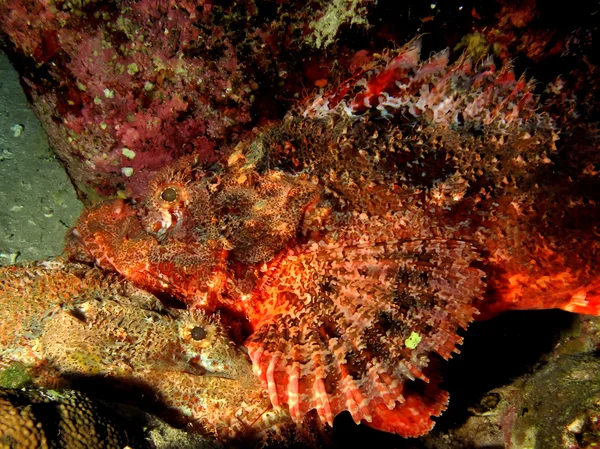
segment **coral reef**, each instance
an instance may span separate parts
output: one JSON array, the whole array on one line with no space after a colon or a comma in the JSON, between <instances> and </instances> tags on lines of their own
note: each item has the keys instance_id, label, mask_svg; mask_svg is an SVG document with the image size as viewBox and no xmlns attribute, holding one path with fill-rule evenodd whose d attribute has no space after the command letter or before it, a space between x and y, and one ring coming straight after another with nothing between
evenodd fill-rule
<instances>
[{"instance_id":1,"label":"coral reef","mask_svg":"<svg viewBox=\"0 0 600 449\"><path fill-rule=\"evenodd\" d=\"M599 313L600 282L598 241L589 237L598 232L598 204L577 182L556 182L557 136L551 117L538 111L531 83L516 78L510 65L497 69L492 59L475 62L465 54L450 65L446 51L421 62L419 56L421 44L419 39L364 63L358 77L322 95L286 119L238 145L217 164L203 164L196 158L185 158L157 175L147 198L134 206L121 200L104 203L84 212L67 246L73 259L93 261L156 293L172 295L203 311L220 310L223 315L244 316L239 325L252 333L245 342L256 374L264 381L273 407L287 409L298 424L312 409L328 425L339 412L349 410L355 421L405 436L425 434L448 402L430 361L437 356L448 360L462 339L455 332L468 325L479 311L486 317L508 309L557 308L584 313ZM578 154L580 167L595 162L596 154Z\"/></svg>"},{"instance_id":2,"label":"coral reef","mask_svg":"<svg viewBox=\"0 0 600 449\"><path fill-rule=\"evenodd\" d=\"M210 157L218 143L249 120L252 86L244 81L243 72L230 43L222 40L217 29L204 33L194 23L206 14L185 3L172 9L167 2L62 2L58 3L9 1L2 4L2 30L10 36L23 54L31 58L53 83L36 84L40 69L29 78L34 107L45 126L53 146L80 189L92 187L105 194L116 186L123 187L129 177L143 184L143 176L171 160L185 148ZM217 51L219 58L183 58L190 54L202 55L208 51Z\"/></svg>"},{"instance_id":3,"label":"coral reef","mask_svg":"<svg viewBox=\"0 0 600 449\"><path fill-rule=\"evenodd\" d=\"M375 3L376 0L334 0L328 4L321 17L311 22L309 26L313 31L307 38L308 42L318 48L330 46L334 41L341 25L348 24L353 25L368 26L367 12L369 3Z\"/></svg>"},{"instance_id":4,"label":"coral reef","mask_svg":"<svg viewBox=\"0 0 600 449\"><path fill-rule=\"evenodd\" d=\"M366 14L371 1L351 1L350 12L338 20L336 13L345 11L346 1L318 1L308 9L303 3L261 4L253 1L192 3L185 1L155 1L139 0L117 1L56 2L11 0L0 2L0 29L13 45L6 48L21 73L28 95L49 136L52 145L84 199L97 200L99 196L119 195L128 197L143 195L149 175L183 154L193 153L207 160L216 159L222 147L250 131L255 124L282 116L274 97L288 103L299 95L304 84L311 86L330 71L320 67L320 61L331 59L323 54L313 58L308 42L331 44L339 29L347 24L366 24ZM308 58L297 59L288 51L306 45ZM279 91L273 97L273 86Z\"/></svg>"},{"instance_id":5,"label":"coral reef","mask_svg":"<svg viewBox=\"0 0 600 449\"><path fill-rule=\"evenodd\" d=\"M486 319L506 310L552 308L597 315L600 296L598 98L588 86L598 80L593 60L590 28L549 30L534 2L431 3L318 0L311 2L212 2L159 1L30 2L0 1L0 25L34 106L81 194L90 200L109 195L121 198L89 206L68 238L67 249L70 259L100 266L114 285L105 285L101 272L78 265L24 267L7 272L0 294L17 312L0 314L12 331L3 333L0 356L9 363L0 376L6 384L75 385L78 377L138 382L158 393L160 401L222 438L256 435L292 421L311 430L344 415L373 428L412 437L428 432L448 404L448 393L442 389L439 362L457 353L463 330L478 316ZM513 416L515 402L506 397L505 421L489 437L525 445L552 440L556 434L531 422L549 418L548 410L522 394L534 420ZM596 414L592 403L575 401L584 382L573 388L559 381L553 393L592 413L584 417L561 414L576 444L594 444ZM432 48L417 39L391 51L389 47L434 28ZM557 57L579 58L575 71L562 73ZM189 308L176 312L159 304L157 296L167 305ZM550 367L539 380L563 378L552 374ZM316 96L303 90L320 88Z\"/></svg>"},{"instance_id":6,"label":"coral reef","mask_svg":"<svg viewBox=\"0 0 600 449\"><path fill-rule=\"evenodd\" d=\"M172 428L154 417L133 408L92 398L78 391L68 390L59 391L36 388L13 390L0 387L0 443L5 447L24 449L78 448L95 449L149 448L156 449L167 449L175 447L183 449L220 449L222 445L209 439Z\"/></svg>"},{"instance_id":7,"label":"coral reef","mask_svg":"<svg viewBox=\"0 0 600 449\"><path fill-rule=\"evenodd\" d=\"M526 381L520 392L520 396L506 412L504 419L508 443L506 448L576 447L580 448L595 447L600 441L600 433L598 427L600 392L600 379L598 375L600 366L598 359L592 355L563 356L542 369Z\"/></svg>"},{"instance_id":8,"label":"coral reef","mask_svg":"<svg viewBox=\"0 0 600 449\"><path fill-rule=\"evenodd\" d=\"M562 334L541 354L535 353L531 367L508 382L486 391L474 400L458 422L444 429L438 428L422 439L422 444L417 448L456 449L494 447L511 449L540 448L589 448L596 447L600 438L598 426L598 404L600 400L600 379L598 375L598 359L596 353L599 343L598 332L600 318L595 316L573 315L553 311L539 317L549 318L549 313L560 316ZM532 321L521 318L512 324L520 322L526 326ZM472 388L472 379L466 381L463 387ZM493 349L484 342L481 349ZM490 333L488 337L499 339L498 335ZM514 350L505 351L508 358ZM540 312L527 312L533 317Z\"/></svg>"},{"instance_id":9,"label":"coral reef","mask_svg":"<svg viewBox=\"0 0 600 449\"><path fill-rule=\"evenodd\" d=\"M8 44L4 45L21 75L21 79L54 147L83 198L90 200L117 194L123 197L144 196L147 180L159 168L184 154L194 153L205 159L218 159L222 149L249 133L255 125L281 118L292 103L307 95L306 90L331 85L354 76L361 59L381 53L392 45L400 45L416 33L430 32L439 47L454 48L468 32L480 37L470 42L481 51L490 48L507 61L522 53L538 64L567 52L576 52L588 47L591 37L582 26L578 31L550 30L532 1L522 5L507 1L465 4L461 2L434 3L361 0L313 0L307 8L304 2L245 1L214 1L195 4L185 1L140 0L116 1L56 2L12 0L0 2L0 29ZM590 21L583 13L570 19L581 23ZM544 14L556 15L545 6Z\"/></svg>"}]
</instances>

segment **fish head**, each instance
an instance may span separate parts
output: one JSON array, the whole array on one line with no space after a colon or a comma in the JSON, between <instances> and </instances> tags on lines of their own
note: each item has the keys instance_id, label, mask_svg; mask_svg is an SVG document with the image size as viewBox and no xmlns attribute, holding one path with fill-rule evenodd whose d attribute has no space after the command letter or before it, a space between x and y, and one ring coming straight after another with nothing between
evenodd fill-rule
<instances>
[{"instance_id":1,"label":"fish head","mask_svg":"<svg viewBox=\"0 0 600 449\"><path fill-rule=\"evenodd\" d=\"M243 347L235 344L229 335L226 327L222 322L218 313L209 315L200 310L190 310L180 315L178 321L178 335L181 347L181 353L189 365L191 373L198 373L203 375L227 378L244 382L253 380L252 366L249 357Z\"/></svg>"}]
</instances>

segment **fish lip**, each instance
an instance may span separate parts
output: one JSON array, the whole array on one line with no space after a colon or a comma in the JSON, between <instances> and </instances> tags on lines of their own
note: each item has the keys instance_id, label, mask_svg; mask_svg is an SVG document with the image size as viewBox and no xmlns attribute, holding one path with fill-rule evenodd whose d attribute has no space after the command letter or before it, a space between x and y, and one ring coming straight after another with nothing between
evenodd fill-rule
<instances>
[{"instance_id":1,"label":"fish lip","mask_svg":"<svg viewBox=\"0 0 600 449\"><path fill-rule=\"evenodd\" d=\"M210 375L209 371L203 366L199 363L200 356L196 356L188 361L188 364L191 369L189 370L185 370L187 373L195 375Z\"/></svg>"},{"instance_id":2,"label":"fish lip","mask_svg":"<svg viewBox=\"0 0 600 449\"><path fill-rule=\"evenodd\" d=\"M229 373L220 371L213 371L206 369L200 362L200 356L196 356L188 361L189 366L193 369L184 371L189 374L196 375L200 375L210 377L215 377L236 380L235 376Z\"/></svg>"},{"instance_id":3,"label":"fish lip","mask_svg":"<svg viewBox=\"0 0 600 449\"><path fill-rule=\"evenodd\" d=\"M81 245L81 246L85 246L84 239L81 233L78 229L77 227L73 227L67 234L66 239Z\"/></svg>"}]
</instances>

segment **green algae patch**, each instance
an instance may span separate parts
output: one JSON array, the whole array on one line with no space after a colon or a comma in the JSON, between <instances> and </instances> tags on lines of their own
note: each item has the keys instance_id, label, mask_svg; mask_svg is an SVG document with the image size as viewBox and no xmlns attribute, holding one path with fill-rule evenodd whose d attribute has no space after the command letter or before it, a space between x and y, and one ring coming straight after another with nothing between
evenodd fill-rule
<instances>
[{"instance_id":1,"label":"green algae patch","mask_svg":"<svg viewBox=\"0 0 600 449\"><path fill-rule=\"evenodd\" d=\"M11 365L4 369L0 370L0 387L5 388L21 388L30 384L32 380L28 373L28 369L22 364L15 363Z\"/></svg>"},{"instance_id":2,"label":"green algae patch","mask_svg":"<svg viewBox=\"0 0 600 449\"><path fill-rule=\"evenodd\" d=\"M416 349L419 343L421 342L422 338L418 333L413 331L410 335L405 341L404 344L405 342L406 347L412 350Z\"/></svg>"},{"instance_id":3,"label":"green algae patch","mask_svg":"<svg viewBox=\"0 0 600 449\"><path fill-rule=\"evenodd\" d=\"M369 25L367 18L368 12L368 5L376 3L371 0L333 0L328 5L322 17L309 23L313 33L306 38L307 42L317 48L325 48L334 43L340 27L345 26L362 26L368 29Z\"/></svg>"},{"instance_id":4,"label":"green algae patch","mask_svg":"<svg viewBox=\"0 0 600 449\"><path fill-rule=\"evenodd\" d=\"M464 50L472 59L476 61L484 59L492 54L496 56L499 56L500 49L497 43L490 44L483 34L475 32L464 36L460 42L454 47L454 51Z\"/></svg>"},{"instance_id":5,"label":"green algae patch","mask_svg":"<svg viewBox=\"0 0 600 449\"><path fill-rule=\"evenodd\" d=\"M45 396L55 401L60 401L64 399L65 399L65 395L56 390L50 389L44 391Z\"/></svg>"}]
</instances>

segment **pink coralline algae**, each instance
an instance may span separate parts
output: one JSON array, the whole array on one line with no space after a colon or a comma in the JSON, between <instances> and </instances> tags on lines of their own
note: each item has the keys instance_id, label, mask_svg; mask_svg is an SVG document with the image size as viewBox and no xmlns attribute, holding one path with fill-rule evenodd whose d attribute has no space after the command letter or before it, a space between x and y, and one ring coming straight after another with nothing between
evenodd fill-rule
<instances>
[{"instance_id":1,"label":"pink coralline algae","mask_svg":"<svg viewBox=\"0 0 600 449\"><path fill-rule=\"evenodd\" d=\"M10 44L7 49L20 74L27 93L50 138L53 148L64 163L82 199L92 202L108 196L139 197L145 194L147 181L156 170L183 155L193 153L206 161L219 159L224 147L242 138L256 126L281 117L287 106L301 95L305 87L313 87L330 74L332 61L343 62L351 52L347 49L331 54L311 51L310 36L328 8L328 2L316 2L307 9L303 3L244 0L239 2L142 0L112 1L38 1L11 0L0 3L0 31ZM369 0L356 0L353 5L364 14ZM335 37L336 28L328 32L327 39Z\"/></svg>"},{"instance_id":2,"label":"pink coralline algae","mask_svg":"<svg viewBox=\"0 0 600 449\"><path fill-rule=\"evenodd\" d=\"M0 5L0 28L11 38L19 52L38 67L25 75L25 82L37 113L46 128L52 144L79 188L91 196L113 194L119 189L129 193L143 190L148 174L186 152L193 152L207 159L214 158L216 147L232 134L239 133L250 120L251 95L257 85L246 82L234 49L216 26L207 32L197 25L211 8L205 4L204 12L189 2L172 7L170 2L151 1L103 2L26 2L11 0ZM218 56L205 57L210 51Z\"/></svg>"},{"instance_id":3,"label":"pink coralline algae","mask_svg":"<svg viewBox=\"0 0 600 449\"><path fill-rule=\"evenodd\" d=\"M286 410L298 424L314 414L330 426L338 413L348 410L356 422L407 437L425 434L448 403L448 394L440 388L436 361L450 358L463 339L458 335L480 313L485 317L509 309L559 308L582 313L599 313L600 275L597 201L584 186L594 185L599 193L598 178L562 176L570 167L556 164L568 149L556 147L558 135L551 117L539 111L531 82L516 77L509 65L498 69L491 59L475 62L465 55L452 62L447 51L421 62L418 38L401 49L366 59L353 79L325 92L280 122L235 145L217 164L210 165L191 155L157 172L143 201L133 204L120 200L102 203L85 211L71 234L67 248L72 257L117 272L149 291L175 298L208 314L215 311L239 321L240 336L275 408ZM595 152L569 153L581 168L597 162Z\"/></svg>"}]
</instances>

